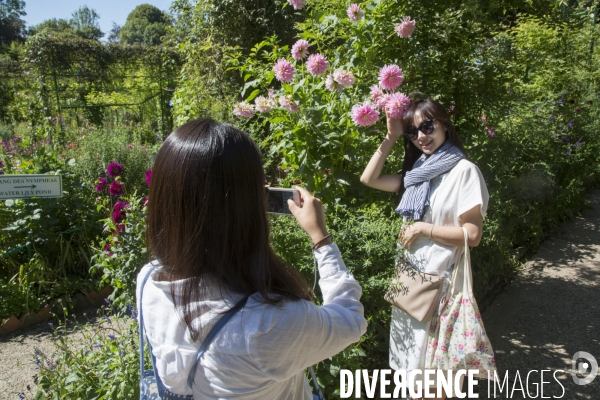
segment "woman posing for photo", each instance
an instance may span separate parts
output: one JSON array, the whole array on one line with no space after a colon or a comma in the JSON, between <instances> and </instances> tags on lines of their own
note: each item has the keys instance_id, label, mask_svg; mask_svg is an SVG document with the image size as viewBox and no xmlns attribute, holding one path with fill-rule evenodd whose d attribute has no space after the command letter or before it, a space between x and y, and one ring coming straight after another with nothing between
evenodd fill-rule
<instances>
[{"instance_id":1,"label":"woman posing for photo","mask_svg":"<svg viewBox=\"0 0 600 400\"><path fill-rule=\"evenodd\" d=\"M469 161L447 113L440 103L430 98L420 98L413 101L402 119L392 119L387 115L387 135L369 162L361 177L361 182L370 187L385 191L398 193L401 200L396 212L408 223L399 235L406 257L412 266L420 271L446 277L441 295L447 291L451 271L464 246L463 226L468 231L468 246L477 246L481 241L483 220L486 212L489 196L483 177L476 165ZM392 307L389 364L393 370L423 370L430 320L420 322L397 307ZM381 175L383 166L395 143L403 134L404 159L401 173L394 175Z\"/></svg>"}]
</instances>

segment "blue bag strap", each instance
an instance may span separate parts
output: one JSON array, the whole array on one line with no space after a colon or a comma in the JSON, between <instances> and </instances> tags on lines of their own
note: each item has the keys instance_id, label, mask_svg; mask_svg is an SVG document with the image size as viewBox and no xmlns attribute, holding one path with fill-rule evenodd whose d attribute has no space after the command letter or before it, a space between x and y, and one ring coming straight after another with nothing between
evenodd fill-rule
<instances>
[{"instance_id":1,"label":"blue bag strap","mask_svg":"<svg viewBox=\"0 0 600 400\"><path fill-rule=\"evenodd\" d=\"M248 300L248 296L247 296L241 300L232 308L221 318L219 320L211 330L203 342L197 354L196 360L193 365L188 376L188 387L192 388L193 383L197 365L200 359L212 341L219 332L225 325L238 311L242 309Z\"/></svg>"},{"instance_id":2,"label":"blue bag strap","mask_svg":"<svg viewBox=\"0 0 600 400\"><path fill-rule=\"evenodd\" d=\"M142 306L142 301L144 288L147 281L149 277L155 268L154 264L150 269L150 270L143 279L140 290L139 313L138 312L139 322L139 331L140 353L140 380L144 375L144 328ZM152 355L152 351L150 350L150 351Z\"/></svg>"},{"instance_id":3,"label":"blue bag strap","mask_svg":"<svg viewBox=\"0 0 600 400\"><path fill-rule=\"evenodd\" d=\"M192 388L196 369L198 362L214 338L225 325L238 311L242 309L248 300L248 295L241 300L220 319L211 330L203 342L198 352L196 359L188 376L188 387ZM140 350L140 377L144 377L144 333L143 314L142 301L144 288L146 283L156 266L153 265L142 281L140 292L139 320ZM159 388L164 388L164 385L161 380L156 371L155 360L150 342L148 340L148 345L150 349L150 353L154 372Z\"/></svg>"},{"instance_id":4,"label":"blue bag strap","mask_svg":"<svg viewBox=\"0 0 600 400\"><path fill-rule=\"evenodd\" d=\"M325 400L324 396L317 382L316 375L312 366L311 367L310 365L309 370L312 380L313 384L317 393L315 398L319 400Z\"/></svg>"}]
</instances>

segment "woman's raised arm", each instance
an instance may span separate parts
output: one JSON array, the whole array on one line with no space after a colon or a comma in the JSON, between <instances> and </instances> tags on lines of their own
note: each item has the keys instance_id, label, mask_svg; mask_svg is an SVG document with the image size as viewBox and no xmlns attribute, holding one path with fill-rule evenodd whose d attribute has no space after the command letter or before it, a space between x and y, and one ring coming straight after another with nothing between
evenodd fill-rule
<instances>
[{"instance_id":1,"label":"woman's raised arm","mask_svg":"<svg viewBox=\"0 0 600 400\"><path fill-rule=\"evenodd\" d=\"M373 188L390 192L397 192L400 190L402 179L401 175L381 175L382 170L386 159L389 155L393 146L403 132L403 126L401 120L391 118L387 114L387 124L388 132L385 139L376 151L367 165L360 179L361 183Z\"/></svg>"}]
</instances>

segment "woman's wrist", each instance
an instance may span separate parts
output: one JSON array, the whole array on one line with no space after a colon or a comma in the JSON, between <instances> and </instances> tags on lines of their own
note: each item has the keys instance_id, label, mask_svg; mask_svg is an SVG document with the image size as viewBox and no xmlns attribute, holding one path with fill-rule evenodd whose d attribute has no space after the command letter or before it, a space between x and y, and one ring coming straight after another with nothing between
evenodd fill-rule
<instances>
[{"instance_id":1,"label":"woman's wrist","mask_svg":"<svg viewBox=\"0 0 600 400\"><path fill-rule=\"evenodd\" d=\"M313 245L321 240L325 237L329 235L327 231L328 230L320 230L309 234L309 235L313 244Z\"/></svg>"},{"instance_id":2,"label":"woman's wrist","mask_svg":"<svg viewBox=\"0 0 600 400\"><path fill-rule=\"evenodd\" d=\"M313 241L312 251L313 250L315 250L325 246L333 243L331 235L325 235L321 240Z\"/></svg>"},{"instance_id":3,"label":"woman's wrist","mask_svg":"<svg viewBox=\"0 0 600 400\"><path fill-rule=\"evenodd\" d=\"M401 134L402 133L393 133L389 131L388 130L386 137L389 140L393 142L395 142L400 138Z\"/></svg>"}]
</instances>

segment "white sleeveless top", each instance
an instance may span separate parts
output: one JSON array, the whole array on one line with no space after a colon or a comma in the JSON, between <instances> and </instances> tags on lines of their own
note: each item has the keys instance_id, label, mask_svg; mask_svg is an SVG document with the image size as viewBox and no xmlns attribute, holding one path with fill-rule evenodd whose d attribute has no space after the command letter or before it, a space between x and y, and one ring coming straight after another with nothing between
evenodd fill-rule
<instances>
[{"instance_id":1,"label":"white sleeveless top","mask_svg":"<svg viewBox=\"0 0 600 400\"><path fill-rule=\"evenodd\" d=\"M422 221L437 225L452 226L461 226L459 222L459 216L477 205L481 205L481 215L485 218L489 198L489 194L482 175L477 166L468 160L463 159L450 171L431 180L430 185L430 205L425 211ZM419 322L398 308L392 306L392 317L390 331L390 350L389 359L390 367L395 370L402 369L410 370L423 368L429 321ZM425 272L449 277L449 268L453 265L458 254L458 247L444 245L429 239L428 235L419 237L408 247L407 256L415 267ZM442 290L447 290L447 283Z\"/></svg>"}]
</instances>

